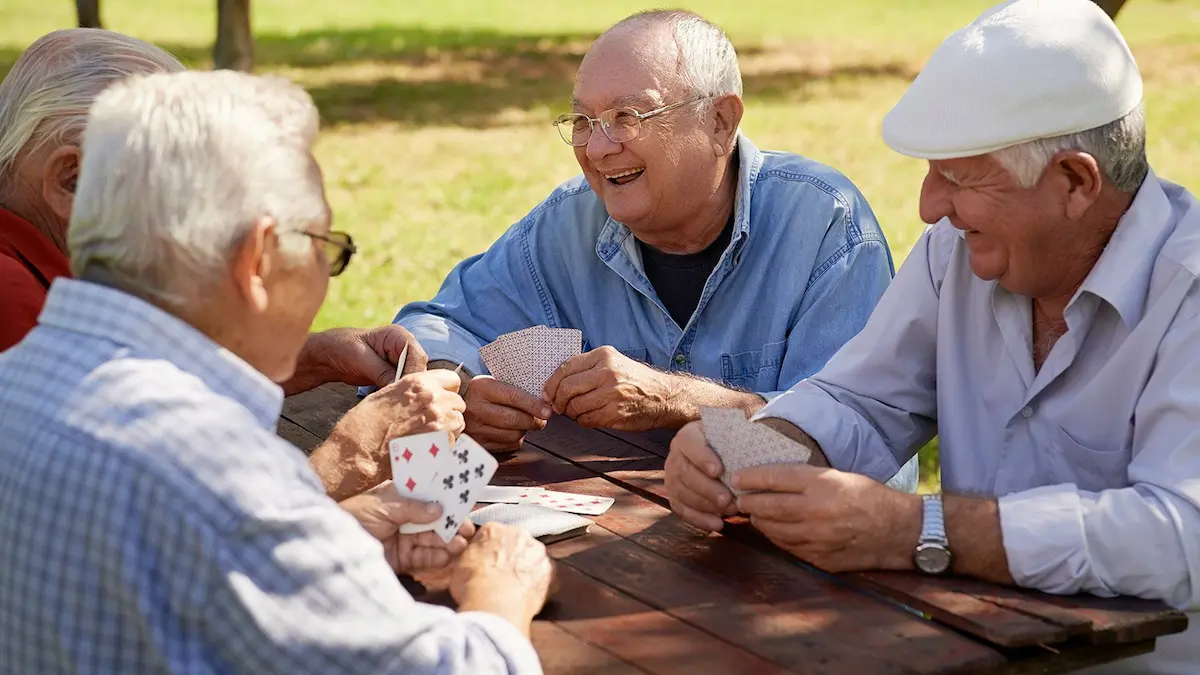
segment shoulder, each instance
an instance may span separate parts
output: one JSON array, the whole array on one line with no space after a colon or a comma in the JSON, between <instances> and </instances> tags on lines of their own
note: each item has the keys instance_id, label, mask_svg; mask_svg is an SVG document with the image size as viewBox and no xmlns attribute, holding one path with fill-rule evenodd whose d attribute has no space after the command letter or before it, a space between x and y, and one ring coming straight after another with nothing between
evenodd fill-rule
<instances>
[{"instance_id":1,"label":"shoulder","mask_svg":"<svg viewBox=\"0 0 1200 675\"><path fill-rule=\"evenodd\" d=\"M250 410L236 400L213 391L198 378L162 360L116 358L99 366L80 382L63 406L60 422L71 435L89 445L104 447L118 474L126 477L134 484L145 481L171 496L170 502L217 530L231 529L265 509L278 508L280 500L299 504L307 501L304 494L317 491L319 484L301 453L267 429L262 428Z\"/></svg>"},{"instance_id":2,"label":"shoulder","mask_svg":"<svg viewBox=\"0 0 1200 675\"><path fill-rule=\"evenodd\" d=\"M37 319L46 299L46 289L20 261L5 255L0 250L0 350L4 350L20 341L37 324Z\"/></svg>"},{"instance_id":3,"label":"shoulder","mask_svg":"<svg viewBox=\"0 0 1200 675\"><path fill-rule=\"evenodd\" d=\"M802 216L801 222L809 227L825 226L831 233L842 232L850 244L868 241L887 242L866 197L850 179L837 169L795 153L775 151L762 151L762 161L754 180L752 201L774 215L776 211L792 212L793 216ZM772 218L777 221L787 220L791 226L795 225L794 218Z\"/></svg>"},{"instance_id":4,"label":"shoulder","mask_svg":"<svg viewBox=\"0 0 1200 675\"><path fill-rule=\"evenodd\" d=\"M1193 194L1181 186L1161 180L1163 191L1170 204L1172 217L1176 220L1173 231L1164 244L1160 252L1160 257L1181 267L1194 277L1200 279L1200 203Z\"/></svg>"},{"instance_id":5,"label":"shoulder","mask_svg":"<svg viewBox=\"0 0 1200 675\"><path fill-rule=\"evenodd\" d=\"M597 230L607 221L608 216L603 203L593 191L584 176L580 174L558 185L543 201L536 205L518 225L529 231L552 231L567 234L577 232L582 227L593 227Z\"/></svg>"}]
</instances>

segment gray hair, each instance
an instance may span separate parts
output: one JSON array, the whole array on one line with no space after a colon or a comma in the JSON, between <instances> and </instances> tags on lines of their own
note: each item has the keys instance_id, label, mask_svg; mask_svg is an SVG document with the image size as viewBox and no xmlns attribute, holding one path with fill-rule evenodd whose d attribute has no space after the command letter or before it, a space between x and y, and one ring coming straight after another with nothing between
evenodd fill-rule
<instances>
[{"instance_id":1,"label":"gray hair","mask_svg":"<svg viewBox=\"0 0 1200 675\"><path fill-rule=\"evenodd\" d=\"M83 161L68 236L72 272L79 275L91 265L103 269L122 289L169 306L192 306L211 293L214 283L225 271L237 246L263 217L275 221L280 247L288 265L312 253L312 241L306 236L287 236L329 219L319 171L311 152L319 126L317 110L306 92L282 78L254 76L228 71L141 75L112 86L98 97L88 117L82 148Z\"/></svg>"},{"instance_id":2,"label":"gray hair","mask_svg":"<svg viewBox=\"0 0 1200 675\"><path fill-rule=\"evenodd\" d=\"M91 103L104 88L130 75L182 71L184 67L177 59L154 45L122 34L100 29L77 28L52 32L35 41L20 57L0 85L0 186L13 169L16 159L24 152L34 152L49 144L59 145L78 141Z\"/></svg>"},{"instance_id":3,"label":"gray hair","mask_svg":"<svg viewBox=\"0 0 1200 675\"><path fill-rule=\"evenodd\" d=\"M614 25L608 32L623 28L642 27L661 27L672 28L679 55L678 69L686 87L696 95L717 96L732 94L740 97L744 91L737 54L727 35L717 26L696 13L684 10L649 10L632 15Z\"/></svg>"},{"instance_id":4,"label":"gray hair","mask_svg":"<svg viewBox=\"0 0 1200 675\"><path fill-rule=\"evenodd\" d=\"M1064 150L1076 150L1088 153L1094 157L1107 178L1122 192L1131 193L1136 191L1148 173L1149 167L1145 148L1146 136L1144 108L1140 103L1135 109L1116 121L1077 133L1030 141L993 152L993 157L1027 190L1035 185L1055 154Z\"/></svg>"}]
</instances>

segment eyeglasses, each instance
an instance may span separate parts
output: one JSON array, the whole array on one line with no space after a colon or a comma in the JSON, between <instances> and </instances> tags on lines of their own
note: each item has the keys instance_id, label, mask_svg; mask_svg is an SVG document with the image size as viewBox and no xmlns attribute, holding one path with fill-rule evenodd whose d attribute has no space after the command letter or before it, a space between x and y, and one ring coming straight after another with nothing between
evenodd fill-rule
<instances>
[{"instance_id":1,"label":"eyeglasses","mask_svg":"<svg viewBox=\"0 0 1200 675\"><path fill-rule=\"evenodd\" d=\"M641 121L711 97L707 94L642 113L632 108L620 108L603 111L595 119L581 113L568 113L561 115L552 123L557 129L564 142L574 147L581 147L587 145L591 137L595 123L599 122L604 134L615 143L626 143L635 139L641 134Z\"/></svg>"},{"instance_id":2,"label":"eyeglasses","mask_svg":"<svg viewBox=\"0 0 1200 675\"><path fill-rule=\"evenodd\" d=\"M336 277L344 271L357 250L350 235L342 232L330 232L326 235L318 234L306 231L300 231L299 233L323 242L326 256L329 261L329 273L331 277Z\"/></svg>"}]
</instances>

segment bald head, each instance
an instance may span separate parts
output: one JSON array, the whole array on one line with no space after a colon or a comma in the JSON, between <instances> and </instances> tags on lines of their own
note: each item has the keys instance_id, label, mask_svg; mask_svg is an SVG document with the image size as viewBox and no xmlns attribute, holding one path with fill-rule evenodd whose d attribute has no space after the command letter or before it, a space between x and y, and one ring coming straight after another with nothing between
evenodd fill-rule
<instances>
[{"instance_id":1,"label":"bald head","mask_svg":"<svg viewBox=\"0 0 1200 675\"><path fill-rule=\"evenodd\" d=\"M684 10L652 10L631 15L611 27L596 40L585 59L609 61L613 53L625 53L641 66L655 71L655 76L663 85L687 95L716 96L730 94L742 96L742 84L739 64L733 45L721 29L696 13Z\"/></svg>"},{"instance_id":2,"label":"bald head","mask_svg":"<svg viewBox=\"0 0 1200 675\"><path fill-rule=\"evenodd\" d=\"M0 85L0 186L9 177L19 156L36 154L44 146L77 143L91 102L107 86L129 75L182 71L183 65L168 53L146 42L114 32L99 29L79 28L52 32L33 43L21 56Z\"/></svg>"}]
</instances>

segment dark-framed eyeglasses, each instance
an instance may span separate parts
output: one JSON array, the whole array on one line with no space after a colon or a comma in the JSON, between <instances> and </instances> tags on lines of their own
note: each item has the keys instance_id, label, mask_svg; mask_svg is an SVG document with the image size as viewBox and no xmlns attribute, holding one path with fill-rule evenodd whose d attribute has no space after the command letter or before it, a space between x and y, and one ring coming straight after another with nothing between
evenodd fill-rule
<instances>
[{"instance_id":1,"label":"dark-framed eyeglasses","mask_svg":"<svg viewBox=\"0 0 1200 675\"><path fill-rule=\"evenodd\" d=\"M638 138L642 130L641 121L667 112L712 97L706 94L642 113L632 108L620 108L603 111L596 118L580 113L566 113L555 119L552 124L558 131L564 142L573 147L581 147L587 145L597 122L606 136L615 143L626 143Z\"/></svg>"},{"instance_id":2,"label":"dark-framed eyeglasses","mask_svg":"<svg viewBox=\"0 0 1200 675\"><path fill-rule=\"evenodd\" d=\"M357 249L350 235L343 232L332 231L326 234L321 234L305 231L301 231L300 233L323 242L326 256L329 262L329 273L332 278L339 275L345 270Z\"/></svg>"}]
</instances>

